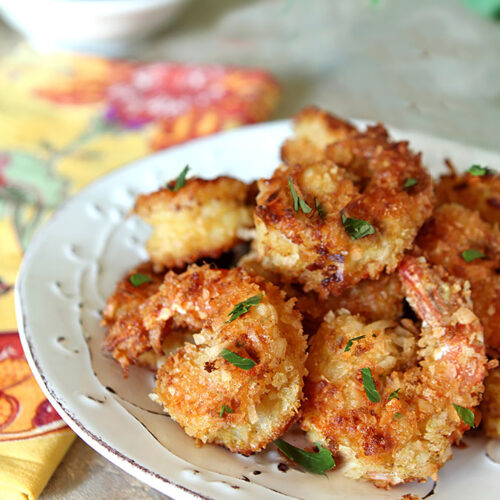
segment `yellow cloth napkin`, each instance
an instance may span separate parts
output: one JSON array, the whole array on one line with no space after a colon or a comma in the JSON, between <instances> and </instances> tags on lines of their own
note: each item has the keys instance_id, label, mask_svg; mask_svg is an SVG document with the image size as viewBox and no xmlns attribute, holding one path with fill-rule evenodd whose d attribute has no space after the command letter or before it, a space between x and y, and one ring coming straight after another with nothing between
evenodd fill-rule
<instances>
[{"instance_id":1,"label":"yellow cloth napkin","mask_svg":"<svg viewBox=\"0 0 500 500\"><path fill-rule=\"evenodd\" d=\"M170 63L138 64L67 54L40 55L22 46L18 51L0 63L0 499L33 499L38 496L72 442L74 435L54 411L36 384L23 355L16 329L12 288L21 259L31 237L58 204L90 181L116 167L162 148L230 127L265 120L273 110L279 94L278 84L264 71L216 66L190 65Z\"/></svg>"}]
</instances>

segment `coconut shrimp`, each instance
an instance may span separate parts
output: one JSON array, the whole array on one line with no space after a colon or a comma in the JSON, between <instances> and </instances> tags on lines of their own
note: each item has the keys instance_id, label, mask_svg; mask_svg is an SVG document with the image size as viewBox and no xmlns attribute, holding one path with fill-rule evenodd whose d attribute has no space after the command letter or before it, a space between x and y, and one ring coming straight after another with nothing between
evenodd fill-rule
<instances>
[{"instance_id":1,"label":"coconut shrimp","mask_svg":"<svg viewBox=\"0 0 500 500\"><path fill-rule=\"evenodd\" d=\"M309 373L305 388L306 397L301 425L312 437L343 457L345 476L370 480L378 487L386 487L410 481L424 481L429 477L436 480L438 470L451 456L451 447L469 427L460 417L454 405L471 410L478 405L484 389L483 380L486 374L486 361L481 324L472 311L468 288L464 282L448 275L442 269L429 266L424 259L406 256L398 269L410 305L423 322L420 333L408 319L400 324L391 320L383 320L372 323L345 310L329 313L318 332L312 339L307 366ZM370 378L374 384L370 391Z\"/></svg>"},{"instance_id":2,"label":"coconut shrimp","mask_svg":"<svg viewBox=\"0 0 500 500\"><path fill-rule=\"evenodd\" d=\"M274 273L263 267L256 253L251 252L240 259L239 264L249 272L260 276L273 283L285 291L288 297L293 297L297 299L296 305L303 317L304 332L309 335L315 334L327 311L347 308L353 314L360 314L369 321L374 321L387 317L398 319L403 315L404 294L397 272L390 275L383 274L376 280L366 279L351 287L338 296L330 295L326 300L322 300L315 292L304 292L301 287L293 284L282 283L278 274Z\"/></svg>"},{"instance_id":3,"label":"coconut shrimp","mask_svg":"<svg viewBox=\"0 0 500 500\"><path fill-rule=\"evenodd\" d=\"M443 266L451 274L470 281L473 303L475 312L483 324L486 345L488 353L496 358L500 353L500 277L500 229L482 220L478 213L456 204L446 204L436 209L432 217L423 227L416 240L417 250L431 263ZM471 250L479 251L482 256L468 262L464 259L463 253Z\"/></svg>"},{"instance_id":4,"label":"coconut shrimp","mask_svg":"<svg viewBox=\"0 0 500 500\"><path fill-rule=\"evenodd\" d=\"M246 455L260 450L283 433L298 417L305 372L306 342L303 335L300 314L294 307L295 300L286 300L283 292L270 283L248 274L243 269L220 270L191 265L186 272L180 275L168 273L156 297L152 298L144 310L147 325L154 330L156 322L162 329L166 321L182 324L198 331L193 335L194 344L189 343L168 358L158 371L156 387L152 396L189 435L205 443L215 443ZM231 312L250 300L254 304L234 319Z\"/></svg>"},{"instance_id":5,"label":"coconut shrimp","mask_svg":"<svg viewBox=\"0 0 500 500\"><path fill-rule=\"evenodd\" d=\"M156 369L156 361L152 355L151 339L148 332L144 326L139 311L139 306L149 297L158 291L159 286L163 278L163 274L154 273L152 263L144 263L130 271L117 284L114 292L108 299L102 314L102 325L108 328L103 344L103 350L110 352L114 359L119 362L126 376L131 363L152 369ZM146 277L144 282L136 286L131 281L131 277L135 275L141 275Z\"/></svg>"},{"instance_id":6,"label":"coconut shrimp","mask_svg":"<svg viewBox=\"0 0 500 500\"><path fill-rule=\"evenodd\" d=\"M229 177L219 177L213 180L207 180L196 178L188 179L182 187L175 191L165 187L153 193L139 196L132 211L152 226L152 234L145 246L157 272L167 268L180 268L201 258L216 258L232 248L245 238L245 234L253 225L252 215L255 195L254 187Z\"/></svg>"},{"instance_id":7,"label":"coconut shrimp","mask_svg":"<svg viewBox=\"0 0 500 500\"><path fill-rule=\"evenodd\" d=\"M436 186L436 194L438 205L449 203L458 203L472 210L477 210L483 219L491 223L500 223L500 175L488 169L485 175L473 175L468 172L462 174L458 174L449 162L448 164L451 170L450 174L442 176Z\"/></svg>"},{"instance_id":8,"label":"coconut shrimp","mask_svg":"<svg viewBox=\"0 0 500 500\"><path fill-rule=\"evenodd\" d=\"M376 279L385 269L388 274L395 270L405 250L411 246L420 227L431 214L433 203L432 183L427 170L422 166L420 156L411 153L406 142L391 143L383 126L377 126L329 145L326 150L326 160L311 163L283 165L276 170L271 178L260 180L255 214L256 234L256 249L264 267L281 275L283 282L299 282L306 292L315 291L325 300L330 294L337 295L365 278ZM410 178L412 186L405 185Z\"/></svg>"},{"instance_id":9,"label":"coconut shrimp","mask_svg":"<svg viewBox=\"0 0 500 500\"><path fill-rule=\"evenodd\" d=\"M357 133L357 129L352 124L324 111L314 107L308 107L303 110L294 117L294 128L295 136L285 141L281 149L281 157L283 162L288 165L308 163L320 161L325 158L326 147L332 143Z\"/></svg>"}]
</instances>

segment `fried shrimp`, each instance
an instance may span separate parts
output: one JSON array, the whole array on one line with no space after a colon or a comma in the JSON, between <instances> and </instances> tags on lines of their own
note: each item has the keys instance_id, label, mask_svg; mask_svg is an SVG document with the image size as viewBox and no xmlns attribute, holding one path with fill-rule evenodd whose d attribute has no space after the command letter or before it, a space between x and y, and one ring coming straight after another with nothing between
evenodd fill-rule
<instances>
[{"instance_id":1,"label":"fried shrimp","mask_svg":"<svg viewBox=\"0 0 500 500\"><path fill-rule=\"evenodd\" d=\"M486 345L488 353L497 358L500 352L500 229L482 220L478 213L456 204L446 204L436 209L433 216L423 227L416 240L417 248L431 263L441 265L451 274L468 280L471 286L472 298L475 312L483 324ZM467 262L465 258L472 249L481 253L474 260Z\"/></svg>"},{"instance_id":2,"label":"fried shrimp","mask_svg":"<svg viewBox=\"0 0 500 500\"><path fill-rule=\"evenodd\" d=\"M281 275L283 282L300 282L306 292L313 290L324 300L331 294L338 295L365 278L376 279L385 269L388 274L395 270L405 250L410 247L421 225L431 214L433 203L432 184L429 174L421 164L420 156L411 153L406 142L391 143L384 128L377 126L329 145L326 151L327 161L280 166L269 180L260 180L255 214L256 234L256 249L264 267ZM407 179L412 179L412 187L405 187Z\"/></svg>"},{"instance_id":3,"label":"fried shrimp","mask_svg":"<svg viewBox=\"0 0 500 500\"><path fill-rule=\"evenodd\" d=\"M486 361L481 324L472 311L467 286L459 279L450 277L442 269L429 267L423 258L406 256L398 268L408 302L423 322L419 340L417 328L406 320L404 328L390 319L368 324L361 316L354 316L345 310L329 313L318 332L312 339L307 366L309 373L305 388L305 400L301 425L313 438L341 455L344 462L344 472L348 477L372 480L376 486L385 487L415 480L424 481L429 477L436 479L438 470L451 456L451 444L459 439L468 427L461 419L455 406L472 409L478 405L484 388L483 382L486 372Z\"/></svg>"},{"instance_id":4,"label":"fried shrimp","mask_svg":"<svg viewBox=\"0 0 500 500\"><path fill-rule=\"evenodd\" d=\"M201 258L207 257L216 258L233 247L239 242L244 231L253 226L252 215L253 210L252 187L238 180L228 177L219 177L213 180L194 178L187 180L184 186L175 191L163 188L153 193L139 196L132 211L152 226L152 233L146 247L156 271L168 268L180 268Z\"/></svg>"},{"instance_id":5,"label":"fried shrimp","mask_svg":"<svg viewBox=\"0 0 500 500\"><path fill-rule=\"evenodd\" d=\"M151 340L139 314L139 306L150 296L157 292L164 275L153 272L152 264L148 262L142 264L128 273L122 280L117 283L115 290L108 299L102 314L102 325L107 327L107 332L103 344L103 349L111 353L114 359L120 363L125 375L127 375L130 364L137 364L155 369L155 361L147 354L151 349ZM138 286L134 286L130 279L137 274L145 275L149 279Z\"/></svg>"},{"instance_id":6,"label":"fried shrimp","mask_svg":"<svg viewBox=\"0 0 500 500\"><path fill-rule=\"evenodd\" d=\"M357 129L349 123L333 115L314 107L308 107L303 110L294 117L294 128L295 136L285 141L281 149L281 157L283 162L288 165L308 163L322 161L325 157L326 147L332 143L357 133Z\"/></svg>"},{"instance_id":7,"label":"fried shrimp","mask_svg":"<svg viewBox=\"0 0 500 500\"><path fill-rule=\"evenodd\" d=\"M255 252L250 252L240 260L239 265L245 268L249 273L256 274L273 283L285 291L288 297L293 297L297 299L296 305L303 317L304 333L311 335L316 332L326 313L331 310L347 309L353 314L361 314L367 321L374 321L388 317L396 319L402 317L404 296L401 283L397 273L389 275L382 274L377 280L366 279L346 290L339 296L330 295L326 300L322 300L315 292L305 292L298 286L291 284L281 283L280 275L271 272L262 266L260 260Z\"/></svg>"},{"instance_id":8,"label":"fried shrimp","mask_svg":"<svg viewBox=\"0 0 500 500\"><path fill-rule=\"evenodd\" d=\"M473 210L477 210L483 219L491 223L500 223L500 174L487 170L485 175L473 175L468 172L458 175L453 168L451 174L442 176L436 186L436 194L438 205L449 203L458 203Z\"/></svg>"},{"instance_id":9,"label":"fried shrimp","mask_svg":"<svg viewBox=\"0 0 500 500\"><path fill-rule=\"evenodd\" d=\"M120 363L125 376L128 376L129 366L133 364L156 371L161 356L174 351L183 345L186 340L186 332L180 329L172 332L166 337L166 330L160 332L159 336L154 336L146 329L139 309L148 298L156 293L163 279L163 274L154 272L151 262L142 264L128 273L122 280L118 282L114 292L108 299L103 312L102 325L108 328L103 344L103 350L110 352L113 358ZM131 282L132 277L139 275L143 276L150 280L136 286Z\"/></svg>"},{"instance_id":10,"label":"fried shrimp","mask_svg":"<svg viewBox=\"0 0 500 500\"><path fill-rule=\"evenodd\" d=\"M186 272L180 275L168 273L156 297L151 299L146 312L151 327L171 321L189 326L199 331L193 335L195 344L188 343L165 361L157 376L157 383L152 396L189 435L207 443L215 443L246 455L260 450L283 433L298 417L305 372L306 342L303 335L300 314L294 307L294 300L285 300L284 293L270 283L249 275L243 269L219 270L191 265ZM254 304L242 309L241 303ZM243 313L234 318L236 309Z\"/></svg>"}]
</instances>

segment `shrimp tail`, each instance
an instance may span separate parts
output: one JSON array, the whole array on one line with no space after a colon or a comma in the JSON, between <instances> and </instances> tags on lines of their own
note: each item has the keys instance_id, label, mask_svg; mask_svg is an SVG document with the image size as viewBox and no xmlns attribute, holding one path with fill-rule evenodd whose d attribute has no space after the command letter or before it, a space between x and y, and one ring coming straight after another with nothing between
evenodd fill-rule
<instances>
[{"instance_id":1,"label":"shrimp tail","mask_svg":"<svg viewBox=\"0 0 500 500\"><path fill-rule=\"evenodd\" d=\"M423 257L415 257L411 255L405 255L399 266L399 275L406 293L407 300L421 320L426 322L430 327L441 326L452 321L452 313L463 308L472 309L468 283L449 276L441 267L435 266L431 267Z\"/></svg>"}]
</instances>

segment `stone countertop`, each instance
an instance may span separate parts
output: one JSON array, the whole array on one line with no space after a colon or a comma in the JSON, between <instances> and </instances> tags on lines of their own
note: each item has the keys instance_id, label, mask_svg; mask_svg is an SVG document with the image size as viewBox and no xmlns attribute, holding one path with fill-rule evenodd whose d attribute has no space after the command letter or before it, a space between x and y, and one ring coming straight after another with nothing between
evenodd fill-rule
<instances>
[{"instance_id":1,"label":"stone countertop","mask_svg":"<svg viewBox=\"0 0 500 500\"><path fill-rule=\"evenodd\" d=\"M499 149L500 99L500 23L482 18L467 10L459 0L381 0L377 2L366 0L335 1L319 0L308 2L297 0L205 0L201 2L192 1L178 22L168 31L136 49L134 57L144 60L166 59L180 61L225 63L270 69L283 86L283 97L274 118L287 118L307 104L317 104L341 115L378 120L402 128L418 130L490 149ZM42 500L117 499L121 498L154 499L164 497L126 474L104 459L78 439L55 473L41 497ZM21 39L4 25L0 24L0 54L9 52Z\"/></svg>"}]
</instances>

